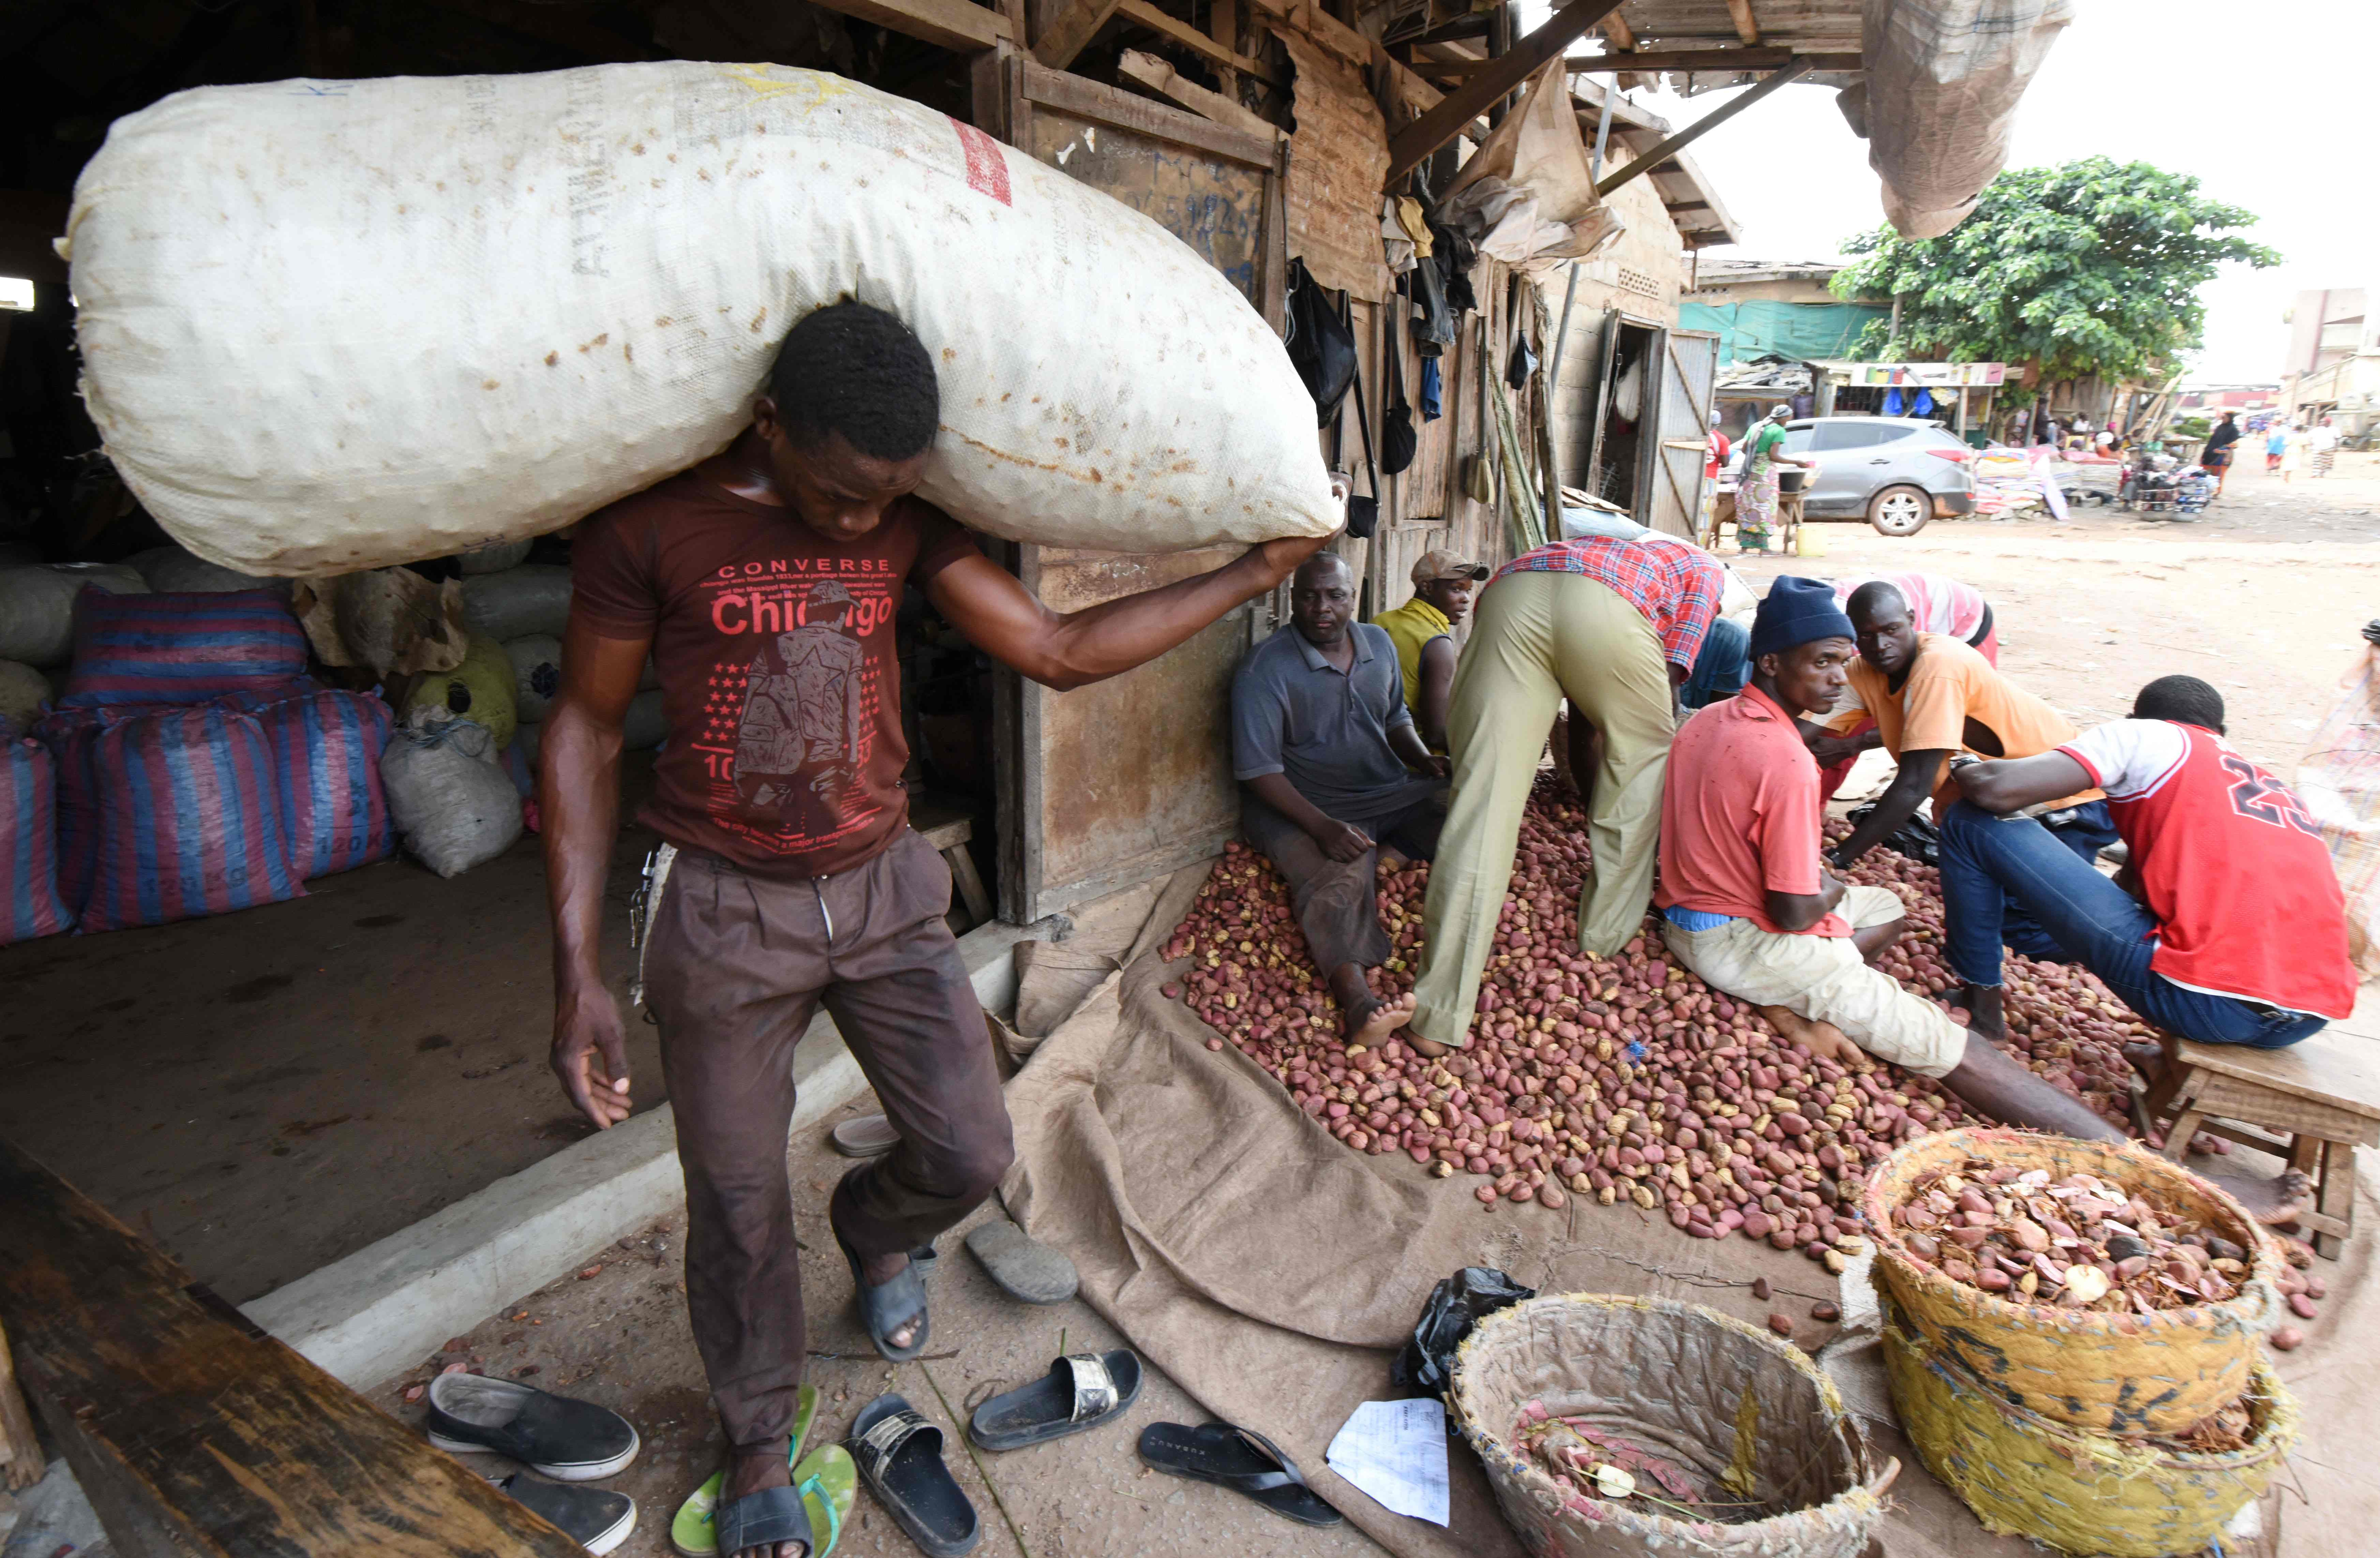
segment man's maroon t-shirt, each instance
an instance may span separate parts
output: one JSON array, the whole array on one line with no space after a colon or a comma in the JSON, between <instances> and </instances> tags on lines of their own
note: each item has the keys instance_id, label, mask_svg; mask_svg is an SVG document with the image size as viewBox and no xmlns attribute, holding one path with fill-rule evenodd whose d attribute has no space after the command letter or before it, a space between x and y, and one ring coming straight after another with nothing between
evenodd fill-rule
<instances>
[{"instance_id":1,"label":"man's maroon t-shirt","mask_svg":"<svg viewBox=\"0 0 2380 1558\"><path fill-rule=\"evenodd\" d=\"M670 734L657 767L658 790L638 818L674 844L710 850L765 874L831 875L868 861L905 826L908 801L899 780L909 756L901 726L894 621L905 583L922 584L977 548L968 533L939 510L913 497L893 504L873 533L843 546L815 534L787 509L746 500L691 470L603 509L582 523L573 543L573 612L605 638L651 638Z\"/></svg>"}]
</instances>

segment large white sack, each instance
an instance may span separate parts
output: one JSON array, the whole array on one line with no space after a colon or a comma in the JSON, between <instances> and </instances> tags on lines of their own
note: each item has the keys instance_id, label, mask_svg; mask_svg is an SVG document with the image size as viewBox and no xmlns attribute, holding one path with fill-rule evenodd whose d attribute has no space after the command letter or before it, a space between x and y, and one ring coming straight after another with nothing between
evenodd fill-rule
<instances>
[{"instance_id":1,"label":"large white sack","mask_svg":"<svg viewBox=\"0 0 2380 1558\"><path fill-rule=\"evenodd\" d=\"M465 620L470 630L502 641L537 634L560 638L566 629L571 594L570 569L558 565L523 565L498 573L467 576L461 581Z\"/></svg>"},{"instance_id":2,"label":"large white sack","mask_svg":"<svg viewBox=\"0 0 2380 1558\"><path fill-rule=\"evenodd\" d=\"M154 592L225 592L266 590L286 599L292 592L288 579L249 575L197 557L180 546L167 545L142 551L126 560Z\"/></svg>"},{"instance_id":3,"label":"large white sack","mask_svg":"<svg viewBox=\"0 0 2380 1558\"><path fill-rule=\"evenodd\" d=\"M545 720L551 700L559 692L561 645L557 636L529 635L506 641L502 645L515 674L515 700L517 721L526 725Z\"/></svg>"},{"instance_id":4,"label":"large white sack","mask_svg":"<svg viewBox=\"0 0 2380 1558\"><path fill-rule=\"evenodd\" d=\"M556 529L717 451L742 427L784 330L815 307L852 295L906 319L937 358L943 420L921 493L971 526L1009 539L1139 552L1326 532L1339 522L1312 428L1312 404L1274 333L1218 271L1148 218L942 114L827 74L774 67L660 62L523 76L274 83L185 91L117 122L78 181L69 235L87 403L116 467L150 511L194 553L254 573L334 575Z\"/></svg>"}]
</instances>

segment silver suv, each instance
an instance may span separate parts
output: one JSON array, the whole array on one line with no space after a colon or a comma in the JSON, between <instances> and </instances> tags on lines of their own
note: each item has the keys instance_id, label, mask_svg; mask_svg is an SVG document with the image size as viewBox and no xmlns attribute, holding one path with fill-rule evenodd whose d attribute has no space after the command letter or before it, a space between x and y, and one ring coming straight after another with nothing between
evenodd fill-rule
<instances>
[{"instance_id":1,"label":"silver suv","mask_svg":"<svg viewBox=\"0 0 2380 1558\"><path fill-rule=\"evenodd\" d=\"M1784 453L1814 456L1822 468L1803 501L1805 518L1864 518L1878 531L1888 536L1911 536L1937 516L1973 513L1975 488L1970 465L1975 453L1939 423L1926 420L1855 416L1837 416L1788 421Z\"/></svg>"}]
</instances>

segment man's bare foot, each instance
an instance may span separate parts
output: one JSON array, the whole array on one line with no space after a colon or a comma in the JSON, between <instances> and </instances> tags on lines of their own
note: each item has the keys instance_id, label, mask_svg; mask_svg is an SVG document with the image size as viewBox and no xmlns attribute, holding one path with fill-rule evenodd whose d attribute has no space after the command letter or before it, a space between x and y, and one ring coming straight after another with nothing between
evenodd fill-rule
<instances>
[{"instance_id":1,"label":"man's bare foot","mask_svg":"<svg viewBox=\"0 0 2380 1558\"><path fill-rule=\"evenodd\" d=\"M1438 1059L1455 1052L1456 1046L1449 1045L1424 1038L1408 1030L1402 1037L1402 1041L1425 1058Z\"/></svg>"},{"instance_id":2,"label":"man's bare foot","mask_svg":"<svg viewBox=\"0 0 2380 1558\"><path fill-rule=\"evenodd\" d=\"M2201 1163L2191 1163L2192 1170L2230 1194L2260 1225L2277 1226L2295 1222L2313 1195L2313 1186L2309 1176L2294 1168L2269 1177L2230 1167L2219 1169Z\"/></svg>"},{"instance_id":3,"label":"man's bare foot","mask_svg":"<svg viewBox=\"0 0 2380 1558\"><path fill-rule=\"evenodd\" d=\"M1809 1049L1814 1055L1832 1059L1840 1064L1852 1064L1863 1058L1864 1053L1834 1024L1806 1018L1784 1006L1765 1006L1758 1009L1779 1031L1789 1043L1799 1043Z\"/></svg>"},{"instance_id":4,"label":"man's bare foot","mask_svg":"<svg viewBox=\"0 0 2380 1558\"><path fill-rule=\"evenodd\" d=\"M897 1277L910 1264L906 1253L897 1253L891 1256L863 1257L860 1263L863 1281L870 1287L880 1286ZM921 1315L893 1329L884 1339L887 1345L897 1351L910 1346L922 1319Z\"/></svg>"},{"instance_id":5,"label":"man's bare foot","mask_svg":"<svg viewBox=\"0 0 2380 1558\"><path fill-rule=\"evenodd\" d=\"M1393 1001L1381 1001L1375 1004L1360 1022L1346 1033L1346 1041L1350 1046L1360 1045L1373 1049L1386 1042L1390 1036L1410 1020L1418 1004L1414 994L1408 993Z\"/></svg>"},{"instance_id":6,"label":"man's bare foot","mask_svg":"<svg viewBox=\"0 0 2380 1558\"><path fill-rule=\"evenodd\" d=\"M722 1503L771 1488L790 1486L791 1479L787 1455L783 1449L762 1449L755 1452L734 1452L721 1497ZM741 1550L751 1558L808 1558L803 1544L789 1541ZM721 1558L735 1558L735 1554L722 1554Z\"/></svg>"}]
</instances>

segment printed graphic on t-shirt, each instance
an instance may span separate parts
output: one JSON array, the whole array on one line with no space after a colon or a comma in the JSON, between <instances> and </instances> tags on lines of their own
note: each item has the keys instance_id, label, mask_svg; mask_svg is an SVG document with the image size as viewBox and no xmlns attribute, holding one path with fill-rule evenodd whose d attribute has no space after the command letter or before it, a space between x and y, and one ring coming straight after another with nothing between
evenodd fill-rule
<instances>
[{"instance_id":1,"label":"printed graphic on t-shirt","mask_svg":"<svg viewBox=\"0 0 2380 1558\"><path fill-rule=\"evenodd\" d=\"M722 570L701 585L711 627L725 639L710 674L696 749L701 752L710 792L705 809L717 827L757 845L783 852L812 851L866 827L882 810L861 779L875 747L877 716L892 657L881 637L892 632L896 580L884 559L776 559Z\"/></svg>"}]
</instances>

